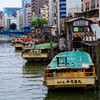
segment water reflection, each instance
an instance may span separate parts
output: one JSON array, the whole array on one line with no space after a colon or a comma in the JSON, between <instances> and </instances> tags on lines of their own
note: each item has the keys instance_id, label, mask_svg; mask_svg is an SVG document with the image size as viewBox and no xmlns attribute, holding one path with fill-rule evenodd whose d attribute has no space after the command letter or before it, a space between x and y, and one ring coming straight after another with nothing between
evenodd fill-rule
<instances>
[{"instance_id":1,"label":"water reflection","mask_svg":"<svg viewBox=\"0 0 100 100\"><path fill-rule=\"evenodd\" d=\"M64 89L56 90L48 90L48 92L44 100L100 100L100 94L99 96L100 92L98 92L91 90L87 90L86 92L83 90L77 90L77 87L76 90L66 89L62 90Z\"/></svg>"},{"instance_id":2,"label":"water reflection","mask_svg":"<svg viewBox=\"0 0 100 100\"><path fill-rule=\"evenodd\" d=\"M23 86L25 88L26 86L26 90L24 91L30 91L32 94L30 98L33 100L44 100L42 99L46 97L45 96L47 93L47 89L44 85L43 87L43 78L44 80L43 75L45 69L48 64L49 63L44 62L40 63L42 62L36 62L30 63L32 62L28 62L23 66L22 75L23 73L22 78L23 78L25 82Z\"/></svg>"},{"instance_id":3,"label":"water reflection","mask_svg":"<svg viewBox=\"0 0 100 100\"><path fill-rule=\"evenodd\" d=\"M48 64L48 62L41 62L43 63L39 62L27 62L23 67L23 74L43 74L45 69Z\"/></svg>"},{"instance_id":4,"label":"water reflection","mask_svg":"<svg viewBox=\"0 0 100 100\"><path fill-rule=\"evenodd\" d=\"M21 50L16 50L15 48L15 53L21 53L23 51Z\"/></svg>"},{"instance_id":5,"label":"water reflection","mask_svg":"<svg viewBox=\"0 0 100 100\"><path fill-rule=\"evenodd\" d=\"M43 85L43 78L44 80L43 74L46 67L49 63L50 62L34 62L30 63L30 62L25 63L26 61L21 57L21 53L17 53L15 52L15 48L11 46L11 43L0 43L0 78L0 100L100 100L100 92L97 93L96 91L87 91L85 94L84 91L78 91L77 89L72 91L68 90L69 89L63 90L58 90L54 91L48 90L48 88L47 87Z\"/></svg>"}]
</instances>

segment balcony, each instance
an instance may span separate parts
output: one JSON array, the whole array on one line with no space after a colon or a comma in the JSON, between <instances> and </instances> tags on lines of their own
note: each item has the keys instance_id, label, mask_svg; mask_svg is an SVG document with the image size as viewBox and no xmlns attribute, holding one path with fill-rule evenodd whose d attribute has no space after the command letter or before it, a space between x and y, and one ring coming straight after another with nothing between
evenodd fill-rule
<instances>
[{"instance_id":1,"label":"balcony","mask_svg":"<svg viewBox=\"0 0 100 100\"><path fill-rule=\"evenodd\" d=\"M62 6L59 8L65 8L66 10L66 6Z\"/></svg>"},{"instance_id":2,"label":"balcony","mask_svg":"<svg viewBox=\"0 0 100 100\"><path fill-rule=\"evenodd\" d=\"M65 2L61 2L58 4L66 4L66 0Z\"/></svg>"},{"instance_id":3,"label":"balcony","mask_svg":"<svg viewBox=\"0 0 100 100\"><path fill-rule=\"evenodd\" d=\"M60 10L60 12L66 12L66 10Z\"/></svg>"}]
</instances>

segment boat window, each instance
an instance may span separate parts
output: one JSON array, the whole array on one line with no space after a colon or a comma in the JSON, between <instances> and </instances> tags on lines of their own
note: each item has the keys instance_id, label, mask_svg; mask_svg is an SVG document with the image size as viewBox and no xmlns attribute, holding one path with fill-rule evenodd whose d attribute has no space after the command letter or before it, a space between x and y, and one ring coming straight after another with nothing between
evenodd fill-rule
<instances>
[{"instance_id":1,"label":"boat window","mask_svg":"<svg viewBox=\"0 0 100 100\"><path fill-rule=\"evenodd\" d=\"M42 49L42 53L48 53L48 50L46 49Z\"/></svg>"},{"instance_id":2,"label":"boat window","mask_svg":"<svg viewBox=\"0 0 100 100\"><path fill-rule=\"evenodd\" d=\"M59 67L63 67L67 65L67 57L57 57L57 66Z\"/></svg>"},{"instance_id":3,"label":"boat window","mask_svg":"<svg viewBox=\"0 0 100 100\"><path fill-rule=\"evenodd\" d=\"M30 49L29 49L26 51L30 52Z\"/></svg>"},{"instance_id":4,"label":"boat window","mask_svg":"<svg viewBox=\"0 0 100 100\"><path fill-rule=\"evenodd\" d=\"M71 69L71 72L83 72L83 69Z\"/></svg>"},{"instance_id":5,"label":"boat window","mask_svg":"<svg viewBox=\"0 0 100 100\"><path fill-rule=\"evenodd\" d=\"M34 52L34 49L32 49L32 52Z\"/></svg>"}]
</instances>

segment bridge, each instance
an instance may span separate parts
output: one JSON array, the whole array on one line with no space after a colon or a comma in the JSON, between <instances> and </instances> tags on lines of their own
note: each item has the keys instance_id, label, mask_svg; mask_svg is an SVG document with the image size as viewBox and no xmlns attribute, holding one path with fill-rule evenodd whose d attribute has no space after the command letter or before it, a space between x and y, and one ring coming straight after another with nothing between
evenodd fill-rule
<instances>
[{"instance_id":1,"label":"bridge","mask_svg":"<svg viewBox=\"0 0 100 100\"><path fill-rule=\"evenodd\" d=\"M26 36L26 33L28 33L24 30L0 30L0 35L11 35L9 36L13 35L22 36Z\"/></svg>"}]
</instances>

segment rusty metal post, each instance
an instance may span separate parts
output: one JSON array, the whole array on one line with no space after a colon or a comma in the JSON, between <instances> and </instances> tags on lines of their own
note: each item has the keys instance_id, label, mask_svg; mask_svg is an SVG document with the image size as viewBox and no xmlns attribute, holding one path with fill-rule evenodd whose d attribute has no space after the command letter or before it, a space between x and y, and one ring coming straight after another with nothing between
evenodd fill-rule
<instances>
[{"instance_id":1,"label":"rusty metal post","mask_svg":"<svg viewBox=\"0 0 100 100\"><path fill-rule=\"evenodd\" d=\"M51 54L51 59L53 59L53 50L52 39L51 28L53 27L49 27L50 37L50 42Z\"/></svg>"},{"instance_id":2,"label":"rusty metal post","mask_svg":"<svg viewBox=\"0 0 100 100\"><path fill-rule=\"evenodd\" d=\"M97 40L97 44L96 57L96 72L97 76L96 89L99 90L100 77L100 39Z\"/></svg>"}]
</instances>

